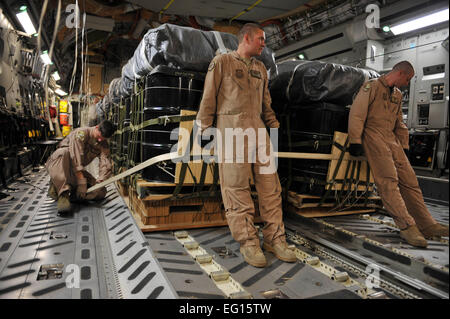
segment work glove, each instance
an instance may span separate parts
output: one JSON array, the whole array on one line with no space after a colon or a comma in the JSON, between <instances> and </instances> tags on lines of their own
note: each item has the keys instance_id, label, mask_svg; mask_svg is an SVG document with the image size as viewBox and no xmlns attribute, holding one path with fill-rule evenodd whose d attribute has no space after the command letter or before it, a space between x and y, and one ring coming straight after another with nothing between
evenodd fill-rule
<instances>
[{"instance_id":1,"label":"work glove","mask_svg":"<svg viewBox=\"0 0 450 319\"><path fill-rule=\"evenodd\" d=\"M106 189L105 188L101 188L87 193L84 199L89 201L92 200L96 200L99 198L103 199L105 197L106 193ZM97 179L94 185L87 185L90 187L98 184L104 181L99 179L98 181ZM100 195L103 194L103 196Z\"/></svg>"},{"instance_id":2,"label":"work glove","mask_svg":"<svg viewBox=\"0 0 450 319\"><path fill-rule=\"evenodd\" d=\"M358 157L356 156L361 156L365 153L364 152L363 148L361 144L350 144L349 151L349 153L353 156Z\"/></svg>"},{"instance_id":3,"label":"work glove","mask_svg":"<svg viewBox=\"0 0 450 319\"><path fill-rule=\"evenodd\" d=\"M407 158L409 159L409 155L410 155L409 149L403 149Z\"/></svg>"},{"instance_id":4,"label":"work glove","mask_svg":"<svg viewBox=\"0 0 450 319\"><path fill-rule=\"evenodd\" d=\"M76 195L77 199L85 199L87 190L87 180L85 179L80 179L82 180L78 180L76 192Z\"/></svg>"}]
</instances>

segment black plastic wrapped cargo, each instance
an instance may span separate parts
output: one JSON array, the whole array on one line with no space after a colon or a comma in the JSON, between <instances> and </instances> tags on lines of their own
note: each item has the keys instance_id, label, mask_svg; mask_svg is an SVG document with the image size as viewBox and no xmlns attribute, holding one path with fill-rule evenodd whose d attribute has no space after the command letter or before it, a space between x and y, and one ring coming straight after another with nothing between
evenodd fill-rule
<instances>
[{"instance_id":1,"label":"black plastic wrapped cargo","mask_svg":"<svg viewBox=\"0 0 450 319\"><path fill-rule=\"evenodd\" d=\"M118 103L114 103L112 106L113 111L112 114L112 122L117 128L119 124L119 105Z\"/></svg>"},{"instance_id":2,"label":"black plastic wrapped cargo","mask_svg":"<svg viewBox=\"0 0 450 319\"><path fill-rule=\"evenodd\" d=\"M344 106L323 102L317 102L315 103L308 103L307 105L289 106L287 114L289 115L290 120L291 130L295 130L313 133L324 134L329 134L333 135L335 131L339 131L345 133L348 131L348 121L350 109Z\"/></svg>"},{"instance_id":3,"label":"black plastic wrapped cargo","mask_svg":"<svg viewBox=\"0 0 450 319\"><path fill-rule=\"evenodd\" d=\"M129 141L129 146L128 153L129 159L133 161L135 166L136 165L142 162L141 153L141 141L139 140L133 140Z\"/></svg>"},{"instance_id":4,"label":"black plastic wrapped cargo","mask_svg":"<svg viewBox=\"0 0 450 319\"><path fill-rule=\"evenodd\" d=\"M122 124L122 130L124 130L124 132L122 134L122 146L121 150L122 156L127 156L128 154L128 149L129 141L130 131L126 129L126 128L130 126L130 121L129 119L125 119Z\"/></svg>"},{"instance_id":5,"label":"black plastic wrapped cargo","mask_svg":"<svg viewBox=\"0 0 450 319\"><path fill-rule=\"evenodd\" d=\"M178 135L174 136L173 135L173 139L170 138L173 131L179 127L179 123L168 123L165 125L153 125L143 129L142 132L142 141L146 143L167 144L173 144L177 143ZM144 122L145 121L163 116L170 116L179 115L181 109L178 107L160 107L154 106L152 107L145 107L143 113Z\"/></svg>"},{"instance_id":6,"label":"black plastic wrapped cargo","mask_svg":"<svg viewBox=\"0 0 450 319\"><path fill-rule=\"evenodd\" d=\"M333 135L299 131L290 131L291 139L291 145L289 145L287 137L285 139L284 135L280 140L279 147L280 151L287 152L314 153L319 153L326 154L331 153L331 146L333 139Z\"/></svg>"},{"instance_id":7,"label":"black plastic wrapped cargo","mask_svg":"<svg viewBox=\"0 0 450 319\"><path fill-rule=\"evenodd\" d=\"M164 24L156 28L148 30L140 42L133 55L123 67L119 84L114 86L114 93L119 95L126 96L131 94L135 82L145 76L155 68L162 65L174 68L180 70L190 70L194 72L206 72L211 61L219 50L224 52L238 49L238 40L236 36L230 33L214 31L205 31L189 27L180 26L169 24ZM270 78L276 77L276 67L273 51L265 46L260 56L256 58L263 62L267 70Z\"/></svg>"},{"instance_id":8,"label":"black plastic wrapped cargo","mask_svg":"<svg viewBox=\"0 0 450 319\"><path fill-rule=\"evenodd\" d=\"M125 118L126 120L130 120L131 103L131 97L126 97L124 98L125 112Z\"/></svg>"},{"instance_id":9,"label":"black plastic wrapped cargo","mask_svg":"<svg viewBox=\"0 0 450 319\"><path fill-rule=\"evenodd\" d=\"M329 165L329 161L325 160L295 159L290 159L280 158L278 163L280 177L291 178L295 180L292 184L290 190L300 193L321 196L324 191L324 187L323 182L325 182ZM291 148L288 147L287 138L280 138L280 151L304 153L312 153L327 154L331 153L333 139L333 135L299 131L291 131L291 139L292 143Z\"/></svg>"},{"instance_id":10,"label":"black plastic wrapped cargo","mask_svg":"<svg viewBox=\"0 0 450 319\"><path fill-rule=\"evenodd\" d=\"M131 121L130 122L131 101L131 97L124 97L121 102L120 107L119 105L120 112L118 116L120 122L118 127L120 127L123 132L121 136L121 145L120 152L122 157L127 157L128 153L130 137L131 132L127 129L130 125Z\"/></svg>"},{"instance_id":11,"label":"black plastic wrapped cargo","mask_svg":"<svg viewBox=\"0 0 450 319\"><path fill-rule=\"evenodd\" d=\"M119 137L121 136L116 134L110 139L109 143L111 154L115 154L119 153L121 146L121 144L119 144L120 140ZM115 103L114 102L111 106L112 110L112 118L110 119L116 128L119 128L118 124L119 122L119 104ZM118 164L117 158L113 157L114 163Z\"/></svg>"},{"instance_id":12,"label":"black plastic wrapped cargo","mask_svg":"<svg viewBox=\"0 0 450 319\"><path fill-rule=\"evenodd\" d=\"M165 66L158 66L145 78L145 84L144 105L147 107L178 107L182 109L188 109L197 110L202 96L205 75L204 73L185 71L172 68Z\"/></svg>"},{"instance_id":13,"label":"black plastic wrapped cargo","mask_svg":"<svg viewBox=\"0 0 450 319\"><path fill-rule=\"evenodd\" d=\"M141 142L143 133L141 129L140 131L130 131L130 136L128 144L128 159L130 160L130 164L135 165L143 161L141 156L142 152ZM143 111L139 110L140 94L132 94L130 97L130 120L133 125L137 125L144 120L144 116Z\"/></svg>"},{"instance_id":14,"label":"black plastic wrapped cargo","mask_svg":"<svg viewBox=\"0 0 450 319\"><path fill-rule=\"evenodd\" d=\"M168 161L150 166L144 169L142 173L142 177L147 181L168 182L174 182L174 178L175 174L176 164ZM163 144L142 142L143 158L148 159L163 154L170 153L173 144Z\"/></svg>"},{"instance_id":15,"label":"black plastic wrapped cargo","mask_svg":"<svg viewBox=\"0 0 450 319\"><path fill-rule=\"evenodd\" d=\"M165 66L158 66L145 78L143 120L144 121L164 116L169 116L180 115L181 110L193 110L197 112L202 96L205 74L197 72L185 71L172 68ZM179 127L179 123L169 123L165 125L154 125L144 128L141 135L142 145L142 162L152 157L170 152L172 148L178 141L178 134L173 131ZM175 173L175 164L171 162L166 162L162 168L154 165L144 169L142 175L145 180L152 181L173 182Z\"/></svg>"},{"instance_id":16,"label":"black plastic wrapped cargo","mask_svg":"<svg viewBox=\"0 0 450 319\"><path fill-rule=\"evenodd\" d=\"M312 153L331 153L331 144L333 137L335 131L346 133L348 129L349 108L329 103L319 102L306 105L285 107L284 115L285 114L279 141L279 147L281 151L286 151ZM289 139L291 142L291 147L289 147ZM289 123L289 130L287 129Z\"/></svg>"},{"instance_id":17,"label":"black plastic wrapped cargo","mask_svg":"<svg viewBox=\"0 0 450 319\"><path fill-rule=\"evenodd\" d=\"M273 107L275 111L280 111L279 108L285 105L299 105L316 102L326 102L344 106L351 105L355 96L364 82L370 79L379 77L378 72L337 64L318 61L285 61L277 65L278 74L270 83L269 89L273 102Z\"/></svg>"},{"instance_id":18,"label":"black plastic wrapped cargo","mask_svg":"<svg viewBox=\"0 0 450 319\"><path fill-rule=\"evenodd\" d=\"M314 164L309 167L293 167L292 169L293 181L290 188L291 191L294 191L300 194L307 194L315 196L320 196L324 195L326 191L325 186L327 175L327 169Z\"/></svg>"},{"instance_id":19,"label":"black plastic wrapped cargo","mask_svg":"<svg viewBox=\"0 0 450 319\"><path fill-rule=\"evenodd\" d=\"M153 125L142 130L141 134L142 156L142 162L150 158L167 153L169 153L173 145L177 143L178 135L172 135L173 139L170 138L172 131L179 127L179 123L169 123L165 125ZM155 165L149 166L142 171L143 178L149 181L174 182L173 175L175 175L175 164L170 162L165 165L164 170ZM143 113L144 122L145 121L163 116L171 116L180 114L180 107L172 107L152 106L150 107L145 107Z\"/></svg>"},{"instance_id":20,"label":"black plastic wrapped cargo","mask_svg":"<svg viewBox=\"0 0 450 319\"><path fill-rule=\"evenodd\" d=\"M287 129L288 123L284 122L282 126L282 130L279 142L279 147L280 151L305 153L331 154L334 132L337 131L347 133L348 124L349 108L339 105L323 102L315 102L301 105L286 106L284 111L285 117L285 121L289 122L289 133ZM294 180L290 189L299 193L321 196L324 192L324 185L326 178L329 165L329 161L323 160L291 159L279 159L279 172L281 177L290 177Z\"/></svg>"}]
</instances>

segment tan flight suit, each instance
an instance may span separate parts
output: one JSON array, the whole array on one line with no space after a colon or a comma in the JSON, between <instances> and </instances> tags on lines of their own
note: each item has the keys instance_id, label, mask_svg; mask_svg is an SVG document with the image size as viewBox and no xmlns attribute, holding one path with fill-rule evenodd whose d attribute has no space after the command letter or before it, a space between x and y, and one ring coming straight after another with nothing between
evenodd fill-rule
<instances>
[{"instance_id":1,"label":"tan flight suit","mask_svg":"<svg viewBox=\"0 0 450 319\"><path fill-rule=\"evenodd\" d=\"M385 207L392 217L399 228L403 229L416 224L420 230L436 223L425 206L422 194L415 174L403 149L409 149L409 132L402 118L402 95L399 89L394 88L392 94L383 75L378 79L371 80L364 83L356 97L351 108L349 119L349 142L353 144L362 144L371 169L373 173L376 186Z\"/></svg>"},{"instance_id":2,"label":"tan flight suit","mask_svg":"<svg viewBox=\"0 0 450 319\"><path fill-rule=\"evenodd\" d=\"M111 163L109 157L110 153L108 141L98 142L90 133L96 128L92 127L78 128L72 131L64 140L60 142L56 151L51 155L46 164L46 168L55 187L59 195L65 191L75 191L77 187L77 179L75 173L81 171L86 179L89 188L98 182L106 180L111 175ZM88 172L83 169L97 157L99 157L99 176L97 180ZM105 197L106 193L105 187L86 195L86 199L101 199Z\"/></svg>"},{"instance_id":3,"label":"tan flight suit","mask_svg":"<svg viewBox=\"0 0 450 319\"><path fill-rule=\"evenodd\" d=\"M216 56L211 63L205 81L203 96L197 117L197 121L201 121L201 130L205 129L215 125L222 135L222 140L225 144L225 128L240 128L244 131L249 128L255 129L256 137L255 141L258 141L257 128L264 128L266 143L251 143L245 138L245 158L238 157L235 150L232 158L228 157L223 153L219 162L219 175L223 200L228 224L234 239L244 246L258 245L259 241L256 228L253 223L255 210L250 191L250 179L253 174L256 189L258 194L260 214L265 224L263 231L264 240L274 244L285 239L284 225L282 219L282 207L281 188L276 168L272 174L262 174L259 168L269 166L256 155L256 162L252 163L246 156L248 151L258 154L258 149L264 146L268 155L270 150L269 137L265 127L278 128L279 124L271 107L271 100L268 88L267 72L263 63L253 58L246 62L235 52ZM228 164L223 160L233 160ZM238 160L245 161L237 164Z\"/></svg>"}]
</instances>

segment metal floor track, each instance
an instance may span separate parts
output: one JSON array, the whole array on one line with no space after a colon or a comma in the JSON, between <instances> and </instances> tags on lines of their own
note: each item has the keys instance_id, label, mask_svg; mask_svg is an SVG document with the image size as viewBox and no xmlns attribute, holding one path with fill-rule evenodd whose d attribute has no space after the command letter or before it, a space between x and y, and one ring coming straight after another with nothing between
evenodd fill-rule
<instances>
[{"instance_id":1,"label":"metal floor track","mask_svg":"<svg viewBox=\"0 0 450 319\"><path fill-rule=\"evenodd\" d=\"M107 196L103 201L87 205L76 204L71 214L58 216L56 202L47 196L49 178L43 168L38 172L31 172L9 186L17 191L10 193L13 198L0 204L0 298L60 298L69 299L120 298L176 298L176 293L154 256L130 212L114 186L109 186Z\"/></svg>"},{"instance_id":2,"label":"metal floor track","mask_svg":"<svg viewBox=\"0 0 450 319\"><path fill-rule=\"evenodd\" d=\"M99 203L87 205L76 205L72 215L58 216L55 202L47 196L49 177L42 171L31 174L9 186L18 190L12 194L13 199L0 203L0 210L3 222L0 234L0 298L75 298L148 298L217 299L228 298L212 279L187 252L171 231L142 235L125 203L114 186L110 185L105 200ZM228 227L189 230L189 235L201 245L253 298L360 298L357 294L304 263L283 263L267 252L268 267L256 268L245 263L239 251L239 244L232 239ZM77 287L76 277L80 279Z\"/></svg>"},{"instance_id":3,"label":"metal floor track","mask_svg":"<svg viewBox=\"0 0 450 319\"><path fill-rule=\"evenodd\" d=\"M288 243L292 245L299 261L285 264L264 250L268 265L261 269L246 264L239 250L239 245L232 237L227 227L221 227L148 233L144 235L139 229L125 202L113 185L108 186L108 193L103 201L86 205L77 204L70 215L58 216L55 202L47 196L49 178L43 170L19 179L9 187L16 189L8 200L0 202L0 298L87 298L149 298L212 299L235 298L275 299L314 298L352 299L361 298L448 298L448 260L449 256L448 237L438 241L429 241L428 249L417 249L402 241L391 218L381 214L340 216L308 219L302 217L285 215L285 224ZM426 204L437 221L448 224L449 213L448 206ZM372 289L368 283L374 265L380 269L380 285Z\"/></svg>"},{"instance_id":4,"label":"metal floor track","mask_svg":"<svg viewBox=\"0 0 450 319\"><path fill-rule=\"evenodd\" d=\"M394 223L393 219L380 211L372 214L360 215L334 216L318 218L306 218L289 213L284 222L288 230L307 239L311 247L321 247L325 254L330 253L347 260L349 265L355 265L362 269L366 268L366 275L370 273L370 269L375 269L392 283L390 288L402 297L437 298L449 299L449 246L448 237L443 237L438 240L428 240L428 248L419 248L410 245L400 237L399 230ZM449 213L449 206L426 203L430 213L437 222L448 225ZM408 290L409 294L403 291Z\"/></svg>"},{"instance_id":5,"label":"metal floor track","mask_svg":"<svg viewBox=\"0 0 450 319\"><path fill-rule=\"evenodd\" d=\"M437 267L446 268L448 272L449 264L449 249L448 238L444 238L440 241L429 240L427 249L418 248L410 245L399 236L399 229L396 227L392 218L383 214L377 213L375 214L363 215L340 216L324 218L322 220L329 223L360 235L364 235L368 238L376 241L380 243L385 247L392 249L396 249L401 252L410 255L415 259L428 261ZM436 221L448 225L449 207L433 204L427 204L430 212Z\"/></svg>"},{"instance_id":6,"label":"metal floor track","mask_svg":"<svg viewBox=\"0 0 450 319\"><path fill-rule=\"evenodd\" d=\"M300 262L292 263L286 263L279 260L271 254L266 252L267 264L265 268L256 268L246 263L239 251L239 244L232 237L227 227L188 230L189 235L209 254L214 256L214 260L230 273L231 277L241 285L243 289L256 299L284 299L311 298L315 297L322 298L359 299L359 296L308 265ZM147 239L164 270L170 274L169 278L180 297L205 299L226 297L217 287L214 282L199 266L176 239L172 232L146 234Z\"/></svg>"}]
</instances>

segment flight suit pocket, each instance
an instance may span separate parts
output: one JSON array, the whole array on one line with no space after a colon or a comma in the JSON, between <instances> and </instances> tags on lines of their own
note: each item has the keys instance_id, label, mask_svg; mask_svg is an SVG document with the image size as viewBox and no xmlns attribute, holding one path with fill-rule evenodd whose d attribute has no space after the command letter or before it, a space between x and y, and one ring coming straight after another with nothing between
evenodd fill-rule
<instances>
[{"instance_id":1,"label":"flight suit pocket","mask_svg":"<svg viewBox=\"0 0 450 319\"><path fill-rule=\"evenodd\" d=\"M245 86L242 79L239 79L235 77L228 77L224 79L225 83L228 81L229 81L231 85L234 85L238 87L238 88L242 90L246 87Z\"/></svg>"},{"instance_id":2,"label":"flight suit pocket","mask_svg":"<svg viewBox=\"0 0 450 319\"><path fill-rule=\"evenodd\" d=\"M389 131L394 130L396 121L397 120L397 116L399 105L395 103L391 102L388 102L388 110L386 111L387 123L388 127L387 128Z\"/></svg>"},{"instance_id":3,"label":"flight suit pocket","mask_svg":"<svg viewBox=\"0 0 450 319\"><path fill-rule=\"evenodd\" d=\"M398 103L399 102L395 102L391 100L392 101L387 101L388 109L389 112L393 114L397 114L398 112L399 107L400 107Z\"/></svg>"},{"instance_id":4,"label":"flight suit pocket","mask_svg":"<svg viewBox=\"0 0 450 319\"><path fill-rule=\"evenodd\" d=\"M261 77L251 76L250 76L252 88L259 91L262 87L264 81L263 80Z\"/></svg>"},{"instance_id":5,"label":"flight suit pocket","mask_svg":"<svg viewBox=\"0 0 450 319\"><path fill-rule=\"evenodd\" d=\"M243 82L238 79L231 77L224 77L221 90L218 91L220 96L217 100L227 101L231 101L231 103L224 103L229 105L226 106L222 104L221 108L223 113L227 113L231 111L231 112L235 113L239 103L235 103L242 97L245 92Z\"/></svg>"}]
</instances>

